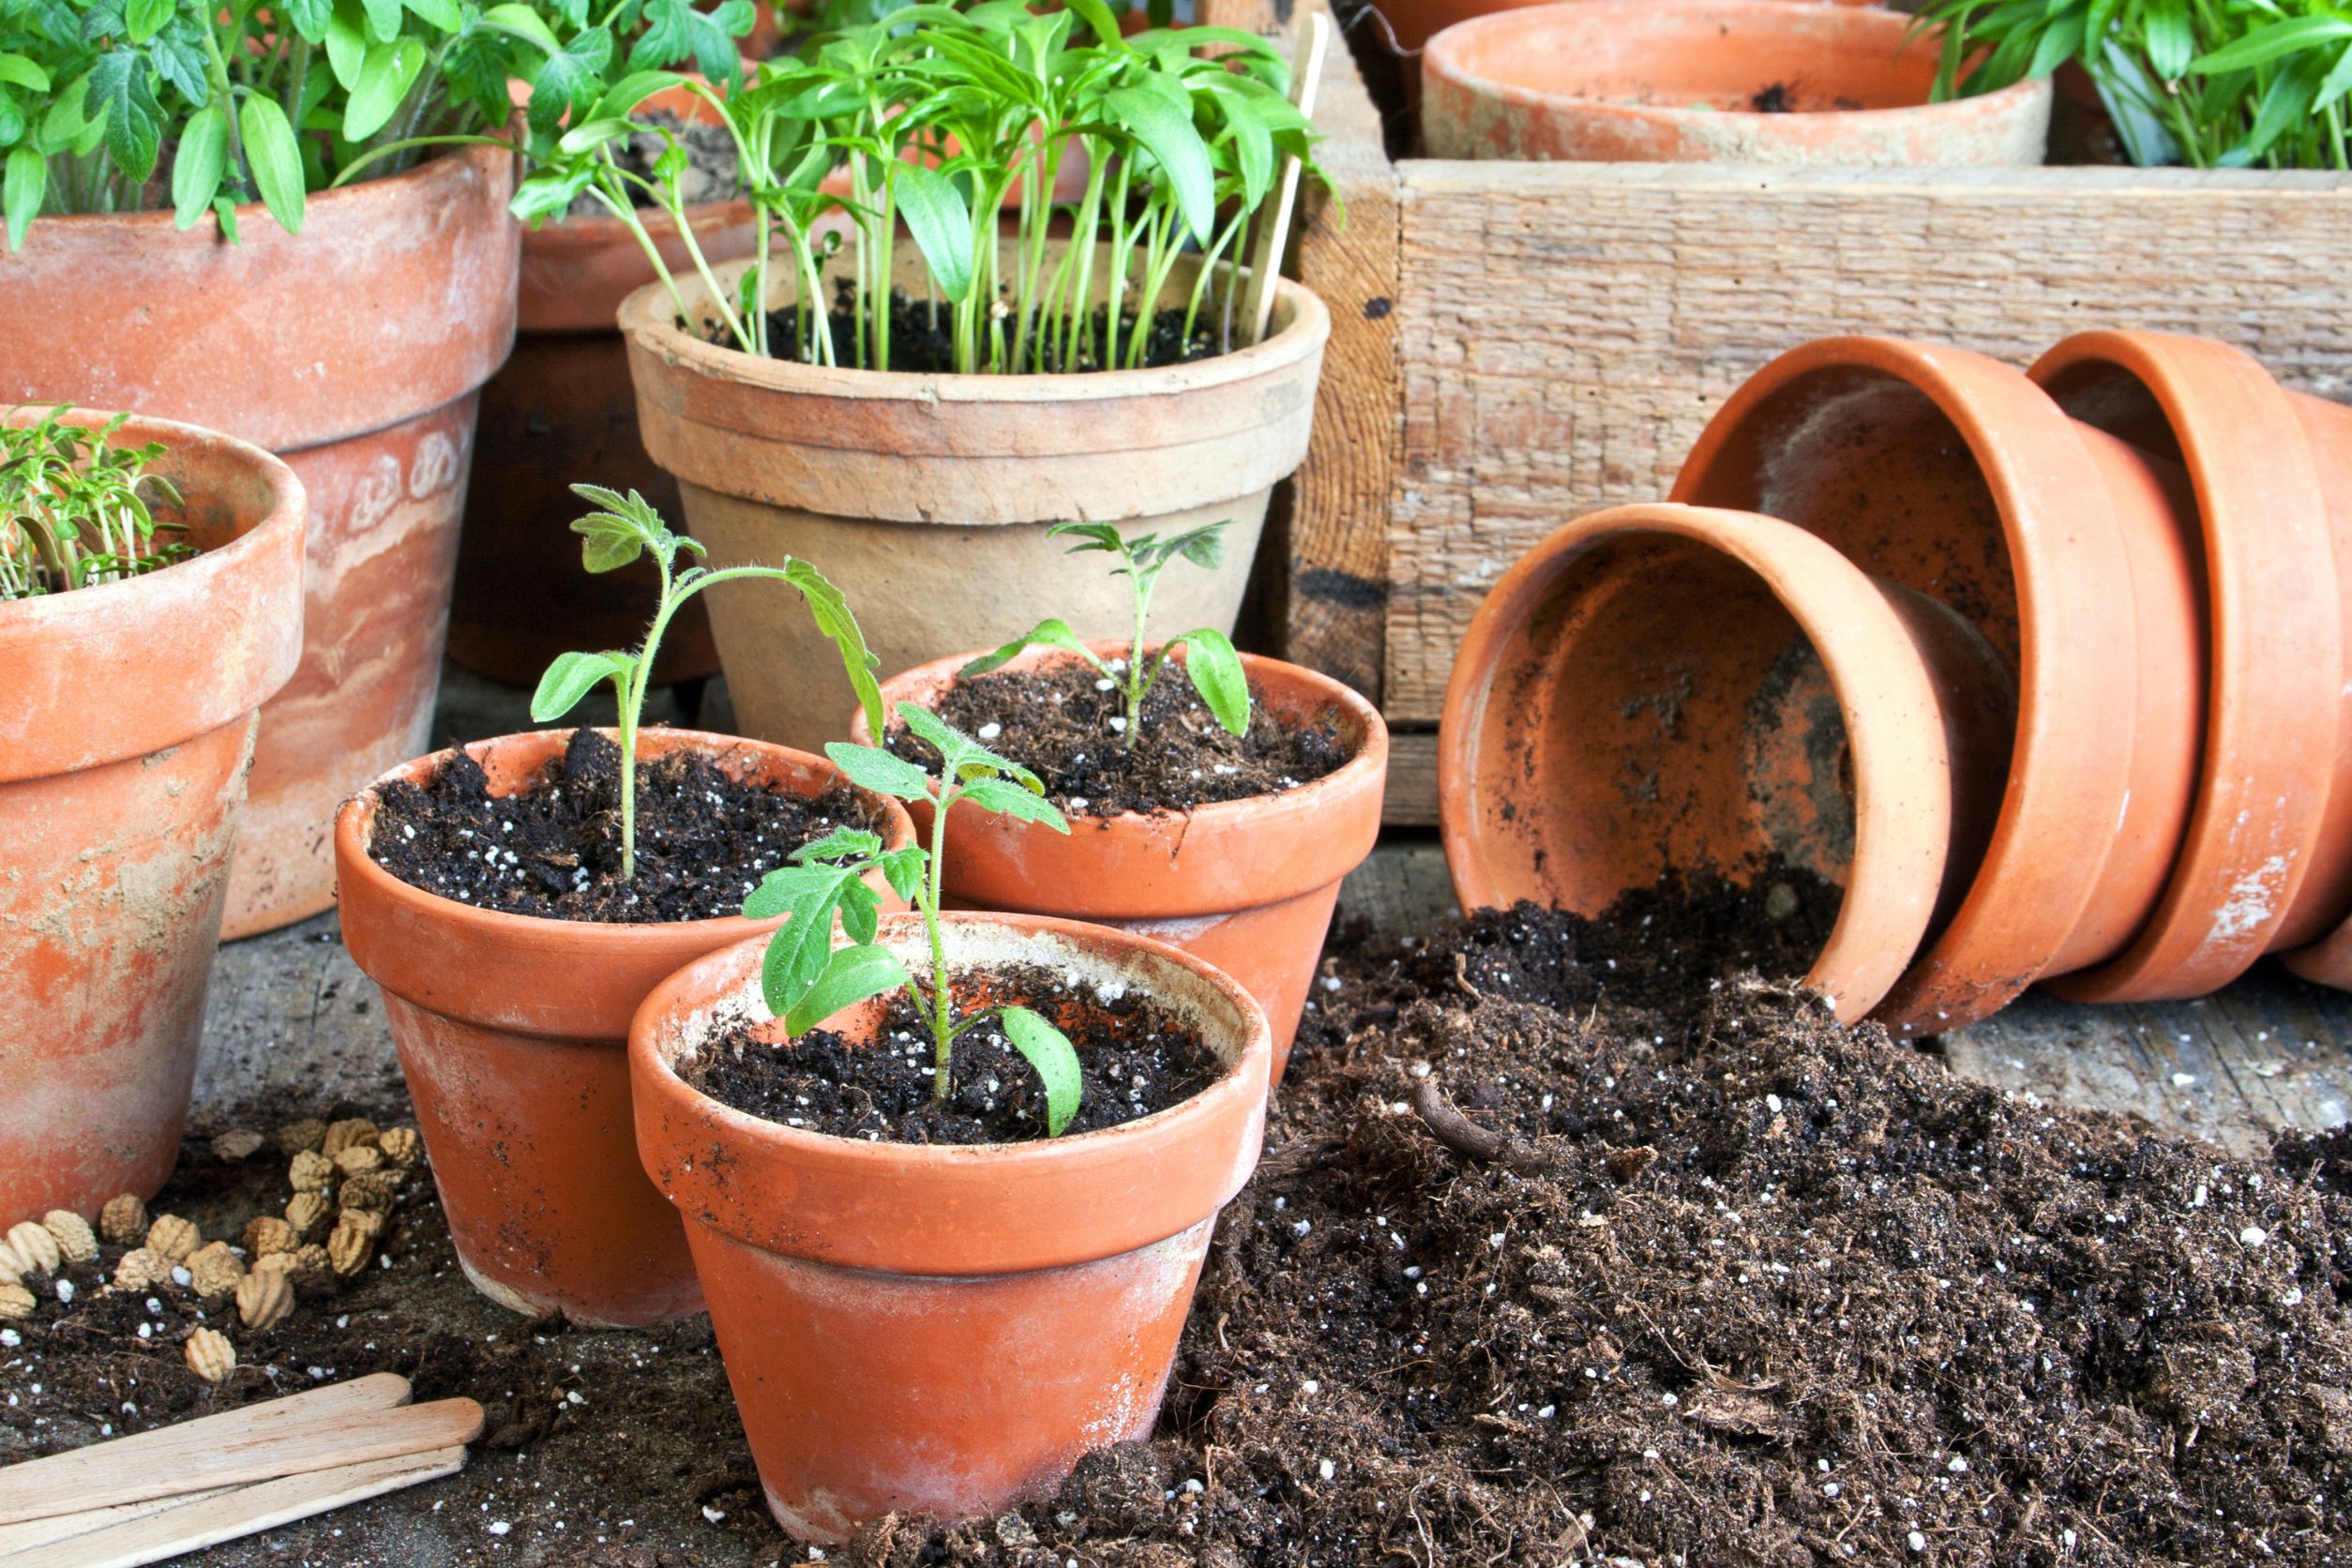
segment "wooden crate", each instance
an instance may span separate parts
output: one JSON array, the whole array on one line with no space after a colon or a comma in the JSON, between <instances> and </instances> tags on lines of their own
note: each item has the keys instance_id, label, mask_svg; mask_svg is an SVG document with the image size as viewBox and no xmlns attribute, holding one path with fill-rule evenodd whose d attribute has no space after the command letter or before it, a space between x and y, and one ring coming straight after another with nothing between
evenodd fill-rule
<instances>
[{"instance_id":1,"label":"wooden crate","mask_svg":"<svg viewBox=\"0 0 2352 1568\"><path fill-rule=\"evenodd\" d=\"M2021 365L2075 329L2128 325L2209 334L2246 346L2290 386L2352 400L2352 294L2343 286L2343 258L2352 253L2352 176L2083 168L2006 171L1765 170L1700 165L1525 164L1386 158L1372 107L1349 58L1334 52L1318 116L1348 217L1344 230L1319 205L1302 233L1300 271L1335 317L1313 448L1296 484L1287 596L1289 654L1374 694L1397 734L1389 821L1435 821L1434 731L1455 647L1485 590L1524 551L1566 519L1605 505L1660 498L1707 417L1741 381L1777 353L1816 337L1852 331L1955 342Z\"/></svg>"}]
</instances>

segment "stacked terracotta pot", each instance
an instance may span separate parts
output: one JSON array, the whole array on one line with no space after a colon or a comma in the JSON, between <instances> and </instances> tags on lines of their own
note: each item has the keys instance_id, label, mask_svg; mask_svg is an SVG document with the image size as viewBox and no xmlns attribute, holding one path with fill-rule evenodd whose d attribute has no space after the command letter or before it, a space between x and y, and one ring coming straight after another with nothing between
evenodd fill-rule
<instances>
[{"instance_id":1,"label":"stacked terracotta pot","mask_svg":"<svg viewBox=\"0 0 2352 1568\"><path fill-rule=\"evenodd\" d=\"M2224 985L2271 951L2306 977L2352 986L2352 639L2338 556L2352 545L2352 410L2281 388L2252 356L2221 342L2156 333L2095 331L2067 339L2025 372L1967 351L1888 339L1826 339L1780 356L1734 393L1700 436L1665 505L1614 508L1570 523L1507 573L1476 617L1447 692L1440 777L1449 860L1466 905L1531 897L1590 912L1672 869L1716 869L1741 881L1769 864L1812 870L1843 888L1842 910L1811 976L1847 1020L1873 1015L1902 1033L1932 1034L1983 1018L2036 982L2076 1000L2128 1001L2194 997Z\"/></svg>"}]
</instances>

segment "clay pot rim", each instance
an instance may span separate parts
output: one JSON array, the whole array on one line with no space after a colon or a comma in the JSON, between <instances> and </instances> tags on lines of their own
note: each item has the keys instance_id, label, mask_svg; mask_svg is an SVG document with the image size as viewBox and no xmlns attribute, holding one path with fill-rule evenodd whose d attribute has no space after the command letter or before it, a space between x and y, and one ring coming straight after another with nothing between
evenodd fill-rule
<instances>
[{"instance_id":1,"label":"clay pot rim","mask_svg":"<svg viewBox=\"0 0 2352 1568\"><path fill-rule=\"evenodd\" d=\"M1450 880L1463 908L1500 907L1505 900L1477 854L1484 819L1470 797L1478 776L1475 763L1493 672L1516 633L1563 575L1591 551L1610 542L1653 534L1684 540L1732 560L1761 580L1812 644L1837 698L1853 767L1854 846L1836 919L1804 983L1832 996L1841 1021L1851 1023L1868 1013L1899 980L1921 948L1934 912L1950 829L1950 804L1931 835L1935 873L1907 911L1899 886L1907 873L1902 843L1921 823L1918 808L1872 810L1872 803L1911 801L1905 776L1929 760L1918 748L1864 744L1855 719L1869 693L1856 678L1861 650L1847 650L1859 634L1830 596L1857 582L1886 588L1810 530L1760 514L1669 503L1642 503L1606 508L1565 523L1518 560L1486 595L1457 652L1441 710L1439 749L1440 816ZM1932 680L1922 674L1916 696L1923 750L1950 769ZM1843 948L1863 943L1896 922L1909 933L1889 956L1854 955L1851 979L1836 973ZM1841 562L1851 570L1852 580L1840 584L1832 567ZM1904 636L1891 605L1884 629ZM1881 894L1881 866L1895 883Z\"/></svg>"},{"instance_id":2,"label":"clay pot rim","mask_svg":"<svg viewBox=\"0 0 2352 1568\"><path fill-rule=\"evenodd\" d=\"M1358 727L1359 739L1353 755L1339 769L1292 790L1151 813L1127 810L1108 816L1087 814L1071 819L1103 831L1151 832L1173 818L1186 821L1190 829L1244 831L1248 821L1277 802L1317 811L1334 811L1362 792L1380 790L1385 775L1391 743L1384 718L1370 702L1351 687L1319 671L1265 656L1240 653L1245 674L1288 680L1315 692ZM919 701L912 688L957 685L959 668L993 651L982 648L925 662L892 676L882 686L885 708L893 713L898 701ZM1004 668L1022 671L1074 656L1053 648L1031 648L1008 662ZM1131 644L1116 639L1090 640L1087 646L1103 656L1127 656ZM855 744L872 744L862 704L852 712L849 739ZM1041 824L1023 824L1038 832L1051 832Z\"/></svg>"},{"instance_id":3,"label":"clay pot rim","mask_svg":"<svg viewBox=\"0 0 2352 1568\"><path fill-rule=\"evenodd\" d=\"M1573 14L1599 24L1611 12L1730 11L1758 22L1771 17L1791 31L1796 23L1854 30L1892 30L1907 41L1912 19L1904 13L1881 9L1871 0L1839 4L1791 4L1789 0L1559 0L1552 4L1522 6L1457 22L1430 38L1421 50L1422 68L1483 98L1530 110L1572 110L1579 115L1674 125L1778 124L1794 119L1829 125L1895 125L1904 117L1945 118L1956 112L1997 113L2052 95L2049 78L2032 78L1972 98L1889 108L1811 111L1793 115L1738 110L1695 109L1666 104L1624 104L1577 92L1528 86L1485 76L1460 64L1455 53L1481 33L1526 30L1552 18ZM1850 22L1831 20L1822 13L1860 19Z\"/></svg>"},{"instance_id":4,"label":"clay pot rim","mask_svg":"<svg viewBox=\"0 0 2352 1568\"><path fill-rule=\"evenodd\" d=\"M712 949L774 930L783 918L755 921L738 914L686 921L626 923L568 920L489 910L421 889L386 870L368 853L383 783L398 780L419 783L461 750L476 757L496 746L547 737L550 755L557 753L573 729L561 727L494 736L431 752L387 771L342 805L336 816L333 839L339 877L353 876L365 882L367 896L410 916L454 928L480 942L511 942L556 932L569 933L581 943L613 947L650 937L704 939ZM694 730L647 726L640 728L641 761L674 750L699 751L718 761L732 753L780 758L824 770L867 800L883 805L886 846L896 848L913 842L912 826L899 804L853 786L828 759L768 742ZM618 743L616 728L594 725L595 731ZM644 743L656 739L672 743L649 755Z\"/></svg>"},{"instance_id":5,"label":"clay pot rim","mask_svg":"<svg viewBox=\"0 0 2352 1568\"><path fill-rule=\"evenodd\" d=\"M2295 902L2321 830L2334 770L2342 675L2332 526L2325 490L2287 396L2251 354L2217 340L2151 331L2099 330L2072 334L2043 354L2026 372L2038 386L2083 366L2108 366L2133 378L2153 398L2177 442L2195 496L2206 576L2206 725L2188 820L2157 907L2121 952L2100 965L2064 976L2051 988L2076 1001L2131 1001L2203 995L2234 979L2264 953ZM2248 831L2241 809L2258 795L2288 842L2268 846L2285 862L2275 888L2251 890L2229 859ZM2300 589L2310 589L2311 609L2338 623L2332 653L2322 660L2280 634L2274 616ZM2209 379L2223 374L2272 405L2247 417ZM2308 548L2299 559L2292 547L2299 511ZM2224 907L2240 912L2224 936L2215 915ZM2248 894L2268 893L2268 908L2253 913ZM2264 451L2260 462L2244 462L2242 453Z\"/></svg>"},{"instance_id":6,"label":"clay pot rim","mask_svg":"<svg viewBox=\"0 0 2352 1568\"><path fill-rule=\"evenodd\" d=\"M1330 334L1329 311L1317 294L1289 279L1277 279L1274 328L1265 339L1208 359L1164 367L1081 372L997 374L877 370L806 365L797 361L758 356L690 337L676 328L667 289L656 279L633 291L619 309L618 328L646 351L706 378L775 393L922 404L1086 404L1129 398L1149 398L1230 384L1274 374L1319 351ZM678 278L679 292L691 309L709 295L701 278ZM728 287L757 263L748 259L712 267L713 277Z\"/></svg>"}]
</instances>

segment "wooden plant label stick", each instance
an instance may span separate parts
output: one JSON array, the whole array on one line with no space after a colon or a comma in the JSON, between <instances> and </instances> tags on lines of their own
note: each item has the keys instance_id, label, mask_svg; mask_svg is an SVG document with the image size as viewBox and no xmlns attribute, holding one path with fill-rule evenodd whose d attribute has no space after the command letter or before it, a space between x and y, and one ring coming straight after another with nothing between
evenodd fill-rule
<instances>
[{"instance_id":1,"label":"wooden plant label stick","mask_svg":"<svg viewBox=\"0 0 2352 1568\"><path fill-rule=\"evenodd\" d=\"M1274 280L1282 264L1303 171L1300 159L1285 154L1278 175L1274 198L1254 236L1243 313L1248 326L1247 342L1262 341L1268 330L1275 294ZM1311 118L1330 37L1331 18L1320 8L1307 12L1303 18L1293 61L1290 100L1303 115Z\"/></svg>"}]
</instances>

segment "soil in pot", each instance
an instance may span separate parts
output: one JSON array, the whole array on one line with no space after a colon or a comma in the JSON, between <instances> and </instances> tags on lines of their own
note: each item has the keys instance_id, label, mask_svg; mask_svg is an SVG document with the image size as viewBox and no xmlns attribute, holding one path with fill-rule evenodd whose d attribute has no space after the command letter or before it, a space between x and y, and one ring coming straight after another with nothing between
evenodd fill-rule
<instances>
[{"instance_id":1,"label":"soil in pot","mask_svg":"<svg viewBox=\"0 0 2352 1568\"><path fill-rule=\"evenodd\" d=\"M934 1098L932 1035L909 996L899 992L880 1024L888 1049L861 1045L822 1028L778 1044L757 1025L728 1030L703 1048L683 1076L690 1086L732 1108L789 1126L872 1140L963 1145L1027 1141L1046 1136L1045 1096L1039 1078L994 1023L972 1029L955 1042L951 1097L943 1103ZM989 974L984 986L952 977L958 1017L1007 1000L1037 1011L1072 1041L1082 1067L1082 1098L1064 1136L1109 1128L1158 1111L1197 1094L1229 1069L1179 1013L1135 990L1107 991L1032 965Z\"/></svg>"},{"instance_id":2,"label":"soil in pot","mask_svg":"<svg viewBox=\"0 0 2352 1568\"><path fill-rule=\"evenodd\" d=\"M637 784L637 867L634 881L620 881L620 751L613 741L583 727L526 789L494 797L481 765L460 748L425 787L396 779L384 783L369 852L372 860L413 886L484 909L543 918L636 925L739 916L744 897L793 850L839 827L876 827L869 805L846 786L814 798L732 778L707 755L671 751L641 762Z\"/></svg>"},{"instance_id":3,"label":"soil in pot","mask_svg":"<svg viewBox=\"0 0 2352 1568\"><path fill-rule=\"evenodd\" d=\"M892 291L890 368L893 372L957 374L950 311L927 300L912 298L904 290ZM1144 368L1157 368L1214 357L1222 353L1220 305L1215 298L1204 305L1188 337L1184 330L1186 309L1168 308L1155 312L1147 336ZM1108 324L1107 305L1093 312L1093 347L1084 348L1068 365L1063 362L1059 342L1048 339L1044 351L1044 371L1052 373L1129 369L1123 356L1116 364L1104 364L1095 352L1101 344L1116 342L1123 352L1137 321L1132 313L1123 313L1115 337ZM837 279L837 300L828 321L837 353L860 340L861 327L853 309L853 280ZM770 357L804 360L797 310L790 308L771 311L769 319ZM722 324L705 324L705 339L724 347L733 342Z\"/></svg>"},{"instance_id":4,"label":"soil in pot","mask_svg":"<svg viewBox=\"0 0 2352 1568\"><path fill-rule=\"evenodd\" d=\"M1003 671L955 683L935 706L941 718L1036 773L1052 801L1066 812L1100 816L1187 808L1214 803L1275 795L1336 772L1355 755L1334 715L1303 724L1287 723L1271 711L1253 686L1250 727L1237 738L1218 724L1179 670L1168 669L1145 699L1141 736L1131 749L1124 743L1125 694L1089 666L1072 657L1028 671ZM935 749L898 727L888 737L889 749L928 768L939 762Z\"/></svg>"},{"instance_id":5,"label":"soil in pot","mask_svg":"<svg viewBox=\"0 0 2352 1568\"><path fill-rule=\"evenodd\" d=\"M687 117L658 106L645 105L633 113L633 120L669 131L688 157L687 168L680 182L684 205L692 206L728 200L737 193L740 184L739 154L732 133L728 126ZM656 161L669 145L654 129L641 130L611 144L614 160L623 173L651 181ZM602 203L585 193L575 199L565 216L573 218L611 216ZM652 204L640 203L641 210Z\"/></svg>"}]
</instances>

